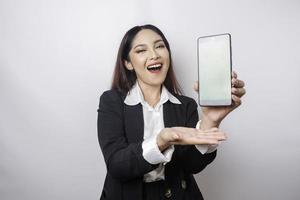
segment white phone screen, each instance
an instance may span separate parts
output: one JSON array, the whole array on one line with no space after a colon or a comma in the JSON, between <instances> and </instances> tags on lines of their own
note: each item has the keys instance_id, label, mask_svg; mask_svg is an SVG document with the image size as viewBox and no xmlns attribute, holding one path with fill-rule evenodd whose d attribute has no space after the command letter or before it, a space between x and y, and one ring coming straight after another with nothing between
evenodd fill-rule
<instances>
[{"instance_id":1,"label":"white phone screen","mask_svg":"<svg viewBox=\"0 0 300 200\"><path fill-rule=\"evenodd\" d=\"M198 67L199 89L199 101L200 105L205 106L216 106L231 105L231 43L231 39L230 34L220 34L222 35L207 36L198 38Z\"/></svg>"}]
</instances>

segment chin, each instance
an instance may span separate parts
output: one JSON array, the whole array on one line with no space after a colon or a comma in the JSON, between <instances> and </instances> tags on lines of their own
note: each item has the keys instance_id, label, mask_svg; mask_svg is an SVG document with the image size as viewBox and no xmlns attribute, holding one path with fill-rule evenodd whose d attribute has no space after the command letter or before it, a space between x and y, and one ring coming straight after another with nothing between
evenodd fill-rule
<instances>
[{"instance_id":1,"label":"chin","mask_svg":"<svg viewBox=\"0 0 300 200\"><path fill-rule=\"evenodd\" d=\"M165 80L161 80L159 81L151 81L150 80L149 85L154 86L159 86L163 85L164 81Z\"/></svg>"}]
</instances>

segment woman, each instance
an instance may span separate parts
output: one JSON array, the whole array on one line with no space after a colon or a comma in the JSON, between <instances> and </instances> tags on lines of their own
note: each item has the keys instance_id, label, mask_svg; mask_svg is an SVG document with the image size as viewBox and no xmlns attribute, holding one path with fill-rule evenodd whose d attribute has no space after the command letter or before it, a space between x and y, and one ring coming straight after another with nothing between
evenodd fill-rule
<instances>
[{"instance_id":1,"label":"woman","mask_svg":"<svg viewBox=\"0 0 300 200\"><path fill-rule=\"evenodd\" d=\"M105 92L101 95L98 113L98 138L106 164L107 174L100 200L143 200L177 199L184 200L203 199L195 181L193 175L203 170L216 156L216 146L227 137L217 128L224 117L241 103L240 97L245 93L244 83L236 78L236 73L232 77L233 87L233 105L229 107L209 107L203 108L203 119L198 122L197 104L193 99L179 94L180 90L174 74L169 44L162 32L153 25L135 26L125 34L119 49L111 90ZM198 123L198 128L195 128Z\"/></svg>"}]
</instances>

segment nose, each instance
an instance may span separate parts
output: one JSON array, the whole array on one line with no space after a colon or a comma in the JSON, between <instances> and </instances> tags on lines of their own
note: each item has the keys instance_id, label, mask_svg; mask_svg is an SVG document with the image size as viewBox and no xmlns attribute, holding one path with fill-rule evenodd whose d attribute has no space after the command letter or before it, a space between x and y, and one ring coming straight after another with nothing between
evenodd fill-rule
<instances>
[{"instance_id":1,"label":"nose","mask_svg":"<svg viewBox=\"0 0 300 200\"><path fill-rule=\"evenodd\" d=\"M155 60L159 58L160 56L156 50L154 49L152 49L150 53L150 58L151 60Z\"/></svg>"}]
</instances>

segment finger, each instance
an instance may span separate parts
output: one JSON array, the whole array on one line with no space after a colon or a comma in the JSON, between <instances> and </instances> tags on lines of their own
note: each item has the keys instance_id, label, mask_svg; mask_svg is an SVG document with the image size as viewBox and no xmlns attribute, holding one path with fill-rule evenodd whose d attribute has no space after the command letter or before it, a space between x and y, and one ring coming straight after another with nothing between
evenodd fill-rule
<instances>
[{"instance_id":1,"label":"finger","mask_svg":"<svg viewBox=\"0 0 300 200\"><path fill-rule=\"evenodd\" d=\"M234 85L235 87L236 82L237 84L237 79L232 77L231 82L233 87Z\"/></svg>"},{"instance_id":2,"label":"finger","mask_svg":"<svg viewBox=\"0 0 300 200\"><path fill-rule=\"evenodd\" d=\"M178 139L176 140L185 140L188 138L202 138L209 137L207 138L217 137L213 139L222 139L226 138L226 137L225 133L221 131L217 128L213 128L205 131L194 128L180 127L173 127L173 134L175 134L176 133L178 137L175 138L175 136L168 140L168 141L172 140L171 141Z\"/></svg>"},{"instance_id":3,"label":"finger","mask_svg":"<svg viewBox=\"0 0 300 200\"><path fill-rule=\"evenodd\" d=\"M223 132L217 131L219 132L202 132L201 134L197 134L194 136L191 137L207 138L212 139L216 139L222 141L227 139L227 137L225 133Z\"/></svg>"},{"instance_id":4,"label":"finger","mask_svg":"<svg viewBox=\"0 0 300 200\"><path fill-rule=\"evenodd\" d=\"M197 140L190 142L181 142L177 144L184 145L215 145L219 144L219 141L218 140L210 139L200 139L202 140Z\"/></svg>"},{"instance_id":5,"label":"finger","mask_svg":"<svg viewBox=\"0 0 300 200\"><path fill-rule=\"evenodd\" d=\"M194 133L199 129L194 128L186 127L172 127L172 130L178 133Z\"/></svg>"},{"instance_id":6,"label":"finger","mask_svg":"<svg viewBox=\"0 0 300 200\"><path fill-rule=\"evenodd\" d=\"M227 141L225 140L228 138L220 137L213 137L212 136L204 138L206 140L214 140L215 142L215 140L219 142ZM203 141L203 137L202 139Z\"/></svg>"},{"instance_id":7,"label":"finger","mask_svg":"<svg viewBox=\"0 0 300 200\"><path fill-rule=\"evenodd\" d=\"M219 144L219 141L215 139L206 138L202 138L192 137L194 138L185 139L184 141L184 139L176 141L169 142L172 144L183 145L193 145L206 144L210 145Z\"/></svg>"},{"instance_id":8,"label":"finger","mask_svg":"<svg viewBox=\"0 0 300 200\"><path fill-rule=\"evenodd\" d=\"M203 135L197 134L199 135L190 136L186 136L182 137L182 141L181 142L188 144L200 144L204 141L212 140L215 141L215 140L220 141L224 141L228 138L224 135L226 134L221 133L223 134L215 134Z\"/></svg>"},{"instance_id":9,"label":"finger","mask_svg":"<svg viewBox=\"0 0 300 200\"><path fill-rule=\"evenodd\" d=\"M244 81L234 78L232 78L232 86L239 88L241 88L245 86L245 85Z\"/></svg>"},{"instance_id":10,"label":"finger","mask_svg":"<svg viewBox=\"0 0 300 200\"><path fill-rule=\"evenodd\" d=\"M232 71L232 76L233 78L237 78L237 73L234 71Z\"/></svg>"},{"instance_id":11,"label":"finger","mask_svg":"<svg viewBox=\"0 0 300 200\"><path fill-rule=\"evenodd\" d=\"M225 133L221 132L222 133L214 134L214 133L210 135L209 136L219 140L226 140L227 139L227 135Z\"/></svg>"},{"instance_id":12,"label":"finger","mask_svg":"<svg viewBox=\"0 0 300 200\"><path fill-rule=\"evenodd\" d=\"M245 82L242 80L236 79L238 80L238 84L237 82L236 87L240 87L241 88L245 86Z\"/></svg>"},{"instance_id":13,"label":"finger","mask_svg":"<svg viewBox=\"0 0 300 200\"><path fill-rule=\"evenodd\" d=\"M213 139L222 140L226 140L227 138L226 134L221 132L221 134L219 131L218 133L214 133L206 134L208 133L204 134L195 136L196 137L208 138Z\"/></svg>"},{"instance_id":14,"label":"finger","mask_svg":"<svg viewBox=\"0 0 300 200\"><path fill-rule=\"evenodd\" d=\"M235 96L242 97L246 92L247 91L243 88L234 88L236 87L232 88L232 94L237 95Z\"/></svg>"},{"instance_id":15,"label":"finger","mask_svg":"<svg viewBox=\"0 0 300 200\"><path fill-rule=\"evenodd\" d=\"M235 95L232 95L232 100L233 100L236 107L242 104L242 102L240 98Z\"/></svg>"},{"instance_id":16,"label":"finger","mask_svg":"<svg viewBox=\"0 0 300 200\"><path fill-rule=\"evenodd\" d=\"M187 132L185 132L177 131L180 129L176 129L178 136L179 139L175 140L167 140L173 144L191 145L194 144L219 144L215 142L218 141L218 142L226 140L227 138L225 134L225 133L218 131L220 132L216 132L197 134L193 134L197 131L195 131L191 134Z\"/></svg>"},{"instance_id":17,"label":"finger","mask_svg":"<svg viewBox=\"0 0 300 200\"><path fill-rule=\"evenodd\" d=\"M199 83L200 82L196 81L193 86L193 88L197 93L199 90Z\"/></svg>"},{"instance_id":18,"label":"finger","mask_svg":"<svg viewBox=\"0 0 300 200\"><path fill-rule=\"evenodd\" d=\"M190 134L192 135L197 134L201 134L215 132L220 132L218 128L215 127L211 129L204 130L195 128L183 127L173 127L174 131L178 132L176 133L185 134Z\"/></svg>"}]
</instances>

